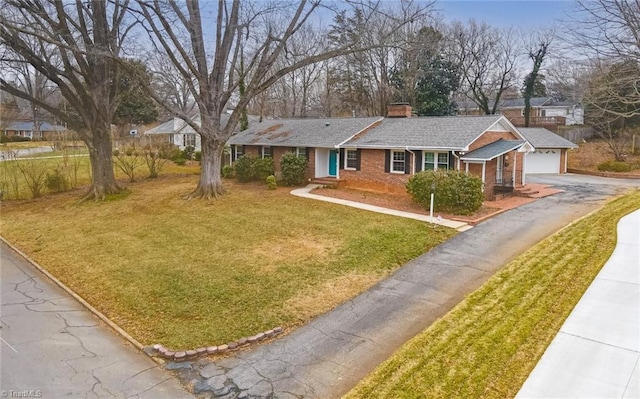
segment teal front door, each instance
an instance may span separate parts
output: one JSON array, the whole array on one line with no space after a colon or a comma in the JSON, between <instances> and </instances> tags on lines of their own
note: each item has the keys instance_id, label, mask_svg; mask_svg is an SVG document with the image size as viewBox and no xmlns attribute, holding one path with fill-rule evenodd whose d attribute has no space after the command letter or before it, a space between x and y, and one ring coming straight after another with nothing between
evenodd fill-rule
<instances>
[{"instance_id":1,"label":"teal front door","mask_svg":"<svg viewBox=\"0 0 640 399\"><path fill-rule=\"evenodd\" d=\"M328 175L333 177L337 176L337 151L335 150L330 150L329 157L329 171Z\"/></svg>"}]
</instances>

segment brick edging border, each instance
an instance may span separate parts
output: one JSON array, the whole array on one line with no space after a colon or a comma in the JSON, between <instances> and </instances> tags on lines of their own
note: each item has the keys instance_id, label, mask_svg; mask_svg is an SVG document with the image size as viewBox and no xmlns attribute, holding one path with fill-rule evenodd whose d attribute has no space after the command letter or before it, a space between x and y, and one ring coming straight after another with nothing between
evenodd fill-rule
<instances>
[{"instance_id":1,"label":"brick edging border","mask_svg":"<svg viewBox=\"0 0 640 399\"><path fill-rule=\"evenodd\" d=\"M265 331L249 337L244 337L226 344L216 346L202 347L196 349L186 350L175 350L167 348L160 344L156 344L144 348L144 352L151 357L158 356L166 360L179 362L194 359L202 356L209 355L220 354L235 350L255 344L266 339L274 337L283 333L283 327L277 327L270 330Z\"/></svg>"},{"instance_id":2,"label":"brick edging border","mask_svg":"<svg viewBox=\"0 0 640 399\"><path fill-rule=\"evenodd\" d=\"M19 255L32 265L40 272L71 296L87 309L135 347L141 351L145 348L143 345L131 336L124 330L91 305L81 297L50 273L43 268L36 262L8 241L7 239L0 235L0 240L3 242Z\"/></svg>"},{"instance_id":3,"label":"brick edging border","mask_svg":"<svg viewBox=\"0 0 640 399\"><path fill-rule=\"evenodd\" d=\"M640 179L640 175L621 173L601 172L586 170L579 169L567 168L567 173L579 174L584 175L589 175L608 178L636 179Z\"/></svg>"}]
</instances>

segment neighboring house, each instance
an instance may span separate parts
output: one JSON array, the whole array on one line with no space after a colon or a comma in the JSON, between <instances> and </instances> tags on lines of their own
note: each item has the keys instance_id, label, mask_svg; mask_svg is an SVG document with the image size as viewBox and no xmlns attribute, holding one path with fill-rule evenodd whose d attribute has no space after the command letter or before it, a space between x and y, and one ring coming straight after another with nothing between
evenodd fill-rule
<instances>
[{"instance_id":1,"label":"neighboring house","mask_svg":"<svg viewBox=\"0 0 640 399\"><path fill-rule=\"evenodd\" d=\"M584 124L584 111L580 102L570 101L556 101L549 97L535 97L531 99L530 127L545 127L554 129L558 126L571 125L580 125ZM524 126L524 98L515 98L502 100L496 112L504 115L516 126ZM480 115L479 107L473 101L464 99L458 103L458 115Z\"/></svg>"},{"instance_id":2,"label":"neighboring house","mask_svg":"<svg viewBox=\"0 0 640 399\"><path fill-rule=\"evenodd\" d=\"M544 128L528 128L520 127L518 129L529 143L536 149L536 150L526 155L525 173L529 174L538 173L555 174L567 172L567 155L568 149L577 148L578 146L558 135Z\"/></svg>"},{"instance_id":3,"label":"neighboring house","mask_svg":"<svg viewBox=\"0 0 640 399\"><path fill-rule=\"evenodd\" d=\"M536 151L534 147L506 117L499 115L483 116L431 117L410 118L411 111L409 106L401 105L402 109L390 105L389 115L406 116L391 118L298 119L262 122L231 138L230 143L233 160L246 153L262 157L273 157L278 171L280 156L289 150L308 157L308 178L336 178L344 186L386 191L405 191L405 184L410 176L422 170L441 169L463 170L478 176L483 180L486 199L492 199L497 192L508 191L525 184L526 178L525 170L526 154Z\"/></svg>"},{"instance_id":4,"label":"neighboring house","mask_svg":"<svg viewBox=\"0 0 640 399\"><path fill-rule=\"evenodd\" d=\"M152 137L156 137L163 141L168 142L178 147L182 150L189 146L194 147L196 151L201 151L201 137L193 128L182 119L176 117L153 128L147 130L142 134ZM225 125L230 115L226 113L221 115L221 123ZM249 119L249 123L257 123L258 118L250 114ZM196 125L200 126L200 116L197 115L192 118Z\"/></svg>"},{"instance_id":5,"label":"neighboring house","mask_svg":"<svg viewBox=\"0 0 640 399\"><path fill-rule=\"evenodd\" d=\"M584 124L584 115L582 106L579 102L555 101L550 97L535 97L530 100L531 107L530 122L530 126L559 125L569 125ZM524 98L516 98L503 101L500 106L500 112L504 115L517 126L524 126Z\"/></svg>"},{"instance_id":6,"label":"neighboring house","mask_svg":"<svg viewBox=\"0 0 640 399\"><path fill-rule=\"evenodd\" d=\"M176 117L171 120L161 124L151 129L145 131L144 135L153 137L157 137L164 141L168 142L177 146L182 150L189 146L194 147L196 151L200 151L201 147L200 135L196 133L194 129L183 120ZM196 124L200 125L200 119L198 115L194 119Z\"/></svg>"},{"instance_id":7,"label":"neighboring house","mask_svg":"<svg viewBox=\"0 0 640 399\"><path fill-rule=\"evenodd\" d=\"M56 125L46 122L40 123L39 134L36 131L36 125L32 122L26 121L21 121L19 122L11 122L7 124L2 133L7 136L20 136L29 138L33 140L44 139L49 139L54 137L56 133L60 133L68 130L63 126Z\"/></svg>"}]
</instances>

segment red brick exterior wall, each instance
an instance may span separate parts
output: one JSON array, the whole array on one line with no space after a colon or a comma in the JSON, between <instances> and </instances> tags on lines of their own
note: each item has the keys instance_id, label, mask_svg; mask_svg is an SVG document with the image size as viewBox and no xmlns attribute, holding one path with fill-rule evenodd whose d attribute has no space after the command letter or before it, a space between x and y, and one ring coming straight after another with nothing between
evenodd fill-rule
<instances>
[{"instance_id":1,"label":"red brick exterior wall","mask_svg":"<svg viewBox=\"0 0 640 399\"><path fill-rule=\"evenodd\" d=\"M407 117L405 118L411 117L412 109L413 108L409 105L405 104L397 104L393 105L394 104L387 106L387 117Z\"/></svg>"},{"instance_id":2,"label":"red brick exterior wall","mask_svg":"<svg viewBox=\"0 0 640 399\"><path fill-rule=\"evenodd\" d=\"M341 186L352 188L358 188L373 191L402 193L406 192L405 185L410 176L409 174L389 173L385 173L385 150L369 149L362 149L360 163L361 167L359 171L342 169L339 172L340 179L345 181ZM411 155L409 161L412 165L415 159Z\"/></svg>"},{"instance_id":3,"label":"red brick exterior wall","mask_svg":"<svg viewBox=\"0 0 640 399\"><path fill-rule=\"evenodd\" d=\"M559 170L561 174L563 174L567 173L566 167L566 158L568 155L568 150L566 149L561 149L560 160L560 166Z\"/></svg>"}]
</instances>

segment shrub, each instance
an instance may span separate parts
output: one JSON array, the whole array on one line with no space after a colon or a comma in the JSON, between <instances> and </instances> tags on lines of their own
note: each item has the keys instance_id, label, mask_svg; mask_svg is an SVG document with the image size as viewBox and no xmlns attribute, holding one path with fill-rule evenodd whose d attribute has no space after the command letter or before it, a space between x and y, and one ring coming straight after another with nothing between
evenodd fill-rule
<instances>
[{"instance_id":1,"label":"shrub","mask_svg":"<svg viewBox=\"0 0 640 399\"><path fill-rule=\"evenodd\" d=\"M15 142L24 142L31 141L31 138L27 137L17 136L10 136L2 134L1 136L0 134L0 143Z\"/></svg>"},{"instance_id":2,"label":"shrub","mask_svg":"<svg viewBox=\"0 0 640 399\"><path fill-rule=\"evenodd\" d=\"M255 179L255 172L254 163L258 159L250 155L244 155L237 159L235 163L235 172L237 177L240 182L247 182Z\"/></svg>"},{"instance_id":3,"label":"shrub","mask_svg":"<svg viewBox=\"0 0 640 399\"><path fill-rule=\"evenodd\" d=\"M305 156L298 156L292 152L287 152L282 156L281 163L281 168L284 185L291 186L301 185L306 180L307 160Z\"/></svg>"},{"instance_id":4,"label":"shrub","mask_svg":"<svg viewBox=\"0 0 640 399\"><path fill-rule=\"evenodd\" d=\"M276 179L274 175L271 175L266 178L266 182L267 186L270 190L274 190L277 189L277 184Z\"/></svg>"},{"instance_id":5,"label":"shrub","mask_svg":"<svg viewBox=\"0 0 640 399\"><path fill-rule=\"evenodd\" d=\"M157 178L160 172L166 163L168 158L166 158L162 155L167 155L164 151L168 148L165 144L158 146L152 144L148 144L143 147L143 154L145 162L149 171L149 178ZM170 147L175 147L169 144Z\"/></svg>"},{"instance_id":6,"label":"shrub","mask_svg":"<svg viewBox=\"0 0 640 399\"><path fill-rule=\"evenodd\" d=\"M186 164L186 159L181 157L177 157L179 158L174 158L173 161L176 165L183 166Z\"/></svg>"},{"instance_id":7,"label":"shrub","mask_svg":"<svg viewBox=\"0 0 640 399\"><path fill-rule=\"evenodd\" d=\"M181 153L180 149L176 145L166 142L161 143L148 143L147 147L153 147L158 156L163 159L167 159L172 160L179 157Z\"/></svg>"},{"instance_id":8,"label":"shrub","mask_svg":"<svg viewBox=\"0 0 640 399\"><path fill-rule=\"evenodd\" d=\"M202 158L202 154L201 151L195 151L193 155L193 159L196 161L200 162Z\"/></svg>"},{"instance_id":9,"label":"shrub","mask_svg":"<svg viewBox=\"0 0 640 399\"><path fill-rule=\"evenodd\" d=\"M254 163L254 169L255 179L264 181L268 176L274 175L275 169L273 158L268 157L270 158L256 159Z\"/></svg>"},{"instance_id":10,"label":"shrub","mask_svg":"<svg viewBox=\"0 0 640 399\"><path fill-rule=\"evenodd\" d=\"M479 209L483 201L482 183L480 178L458 171L439 170L435 171L426 171L420 172L411 177L407 183L406 187L408 192L415 201L429 210L431 189L432 183L435 183L434 206L434 210L464 215L470 214Z\"/></svg>"},{"instance_id":11,"label":"shrub","mask_svg":"<svg viewBox=\"0 0 640 399\"><path fill-rule=\"evenodd\" d=\"M234 170L233 166L229 165L225 165L224 167L223 165L221 172L221 176L224 178L229 178L233 177Z\"/></svg>"},{"instance_id":12,"label":"shrub","mask_svg":"<svg viewBox=\"0 0 640 399\"><path fill-rule=\"evenodd\" d=\"M196 148L192 146L188 146L183 150L181 151L179 156L176 158L182 158L186 160L192 160L194 155L195 149Z\"/></svg>"},{"instance_id":13,"label":"shrub","mask_svg":"<svg viewBox=\"0 0 640 399\"><path fill-rule=\"evenodd\" d=\"M114 164L124 173L129 177L130 182L135 181L135 170L139 167L144 163L144 159L140 155L138 151L133 147L127 147L124 151L114 150L113 152L114 160Z\"/></svg>"},{"instance_id":14,"label":"shrub","mask_svg":"<svg viewBox=\"0 0 640 399\"><path fill-rule=\"evenodd\" d=\"M52 191L61 192L66 191L70 189L70 181L66 174L62 172L61 168L57 168L51 173L47 172L46 177L46 185L48 189Z\"/></svg>"},{"instance_id":15,"label":"shrub","mask_svg":"<svg viewBox=\"0 0 640 399\"><path fill-rule=\"evenodd\" d=\"M633 168L631 164L623 162L617 161L605 161L607 162L600 163L597 167L599 171L614 172L630 172Z\"/></svg>"}]
</instances>

